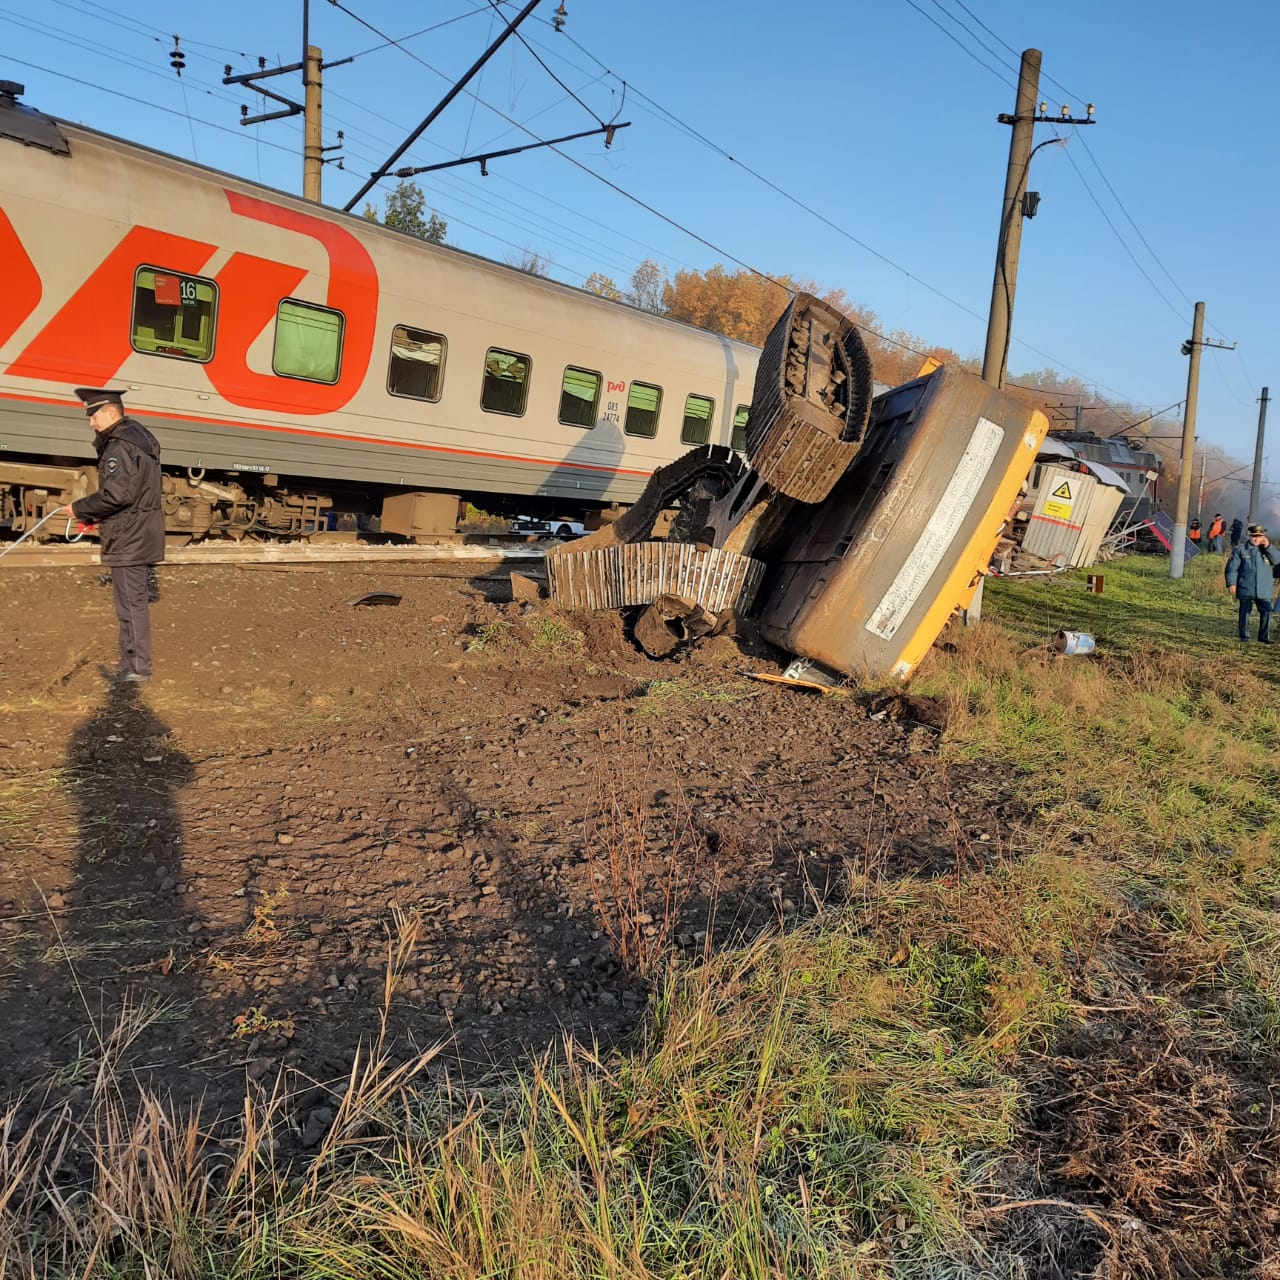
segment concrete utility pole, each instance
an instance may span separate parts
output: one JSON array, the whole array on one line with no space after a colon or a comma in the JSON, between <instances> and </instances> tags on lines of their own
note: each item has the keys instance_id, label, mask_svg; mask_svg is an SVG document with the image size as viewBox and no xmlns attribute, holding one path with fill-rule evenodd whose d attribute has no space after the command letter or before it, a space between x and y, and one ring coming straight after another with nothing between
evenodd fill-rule
<instances>
[{"instance_id":1,"label":"concrete utility pole","mask_svg":"<svg viewBox=\"0 0 1280 1280\"><path fill-rule=\"evenodd\" d=\"M1019 82L1013 117L999 116L1000 121L1013 124L996 256L992 296L989 312L982 376L983 380L997 388L1003 384L1020 246L1022 219L1021 196L1031 158L1037 96L1042 53L1030 48L1022 53ZM962 612L962 623L967 627L981 620L985 579L980 579L970 604Z\"/></svg>"},{"instance_id":2,"label":"concrete utility pole","mask_svg":"<svg viewBox=\"0 0 1280 1280\"><path fill-rule=\"evenodd\" d=\"M338 144L326 147L322 143L321 73L325 68L341 66L354 60L350 57L325 64L320 49L309 43L309 0L303 0L302 25L303 60L277 68L267 68L265 58L258 58L259 68L257 72L233 75L230 63L224 67L223 85L244 84L267 98L282 104L282 110L250 115L248 106L242 104L240 124L246 126L301 114L304 118L303 192L305 198L319 202L321 198L321 177L323 165L329 162L324 153L341 149L343 132L337 132ZM304 104L300 104L285 96L261 85L256 81L298 71L303 71Z\"/></svg>"},{"instance_id":3,"label":"concrete utility pole","mask_svg":"<svg viewBox=\"0 0 1280 1280\"><path fill-rule=\"evenodd\" d=\"M1073 118L1068 106L1063 105L1060 117L1047 116L1043 102L1036 111L1042 53L1035 48L1022 53L1014 115L1000 114L997 121L1012 126L982 373L983 380L994 387L1003 387L1012 320L1023 218L1035 217L1040 195L1026 189L1033 148L1034 125L1038 120L1073 125L1093 124L1094 105L1088 105L1086 118ZM964 612L965 626L980 620L983 588L981 579L972 602Z\"/></svg>"},{"instance_id":4,"label":"concrete utility pole","mask_svg":"<svg viewBox=\"0 0 1280 1280\"><path fill-rule=\"evenodd\" d=\"M1248 523L1257 523L1259 516L1259 505L1266 416L1269 399L1269 389L1263 386L1260 401L1260 406L1248 512Z\"/></svg>"},{"instance_id":5,"label":"concrete utility pole","mask_svg":"<svg viewBox=\"0 0 1280 1280\"><path fill-rule=\"evenodd\" d=\"M997 121L1012 127L982 374L983 380L996 387L1003 385L1012 320L1023 218L1034 217L1040 202L1039 193L1026 190L1030 164L1036 149L1064 141L1057 136L1033 148L1034 123L1048 122L1060 125L1081 126L1094 124L1094 104L1087 104L1086 117L1074 117L1069 106L1064 104L1059 115L1048 115L1046 102L1036 103L1042 57L1040 50L1030 49L1023 51L1014 114L1000 114Z\"/></svg>"},{"instance_id":6,"label":"concrete utility pole","mask_svg":"<svg viewBox=\"0 0 1280 1280\"><path fill-rule=\"evenodd\" d=\"M304 198L317 202L321 201L321 178L323 162L322 131L322 54L319 48L308 44L305 49L304 84L304 163L303 192Z\"/></svg>"},{"instance_id":7,"label":"concrete utility pole","mask_svg":"<svg viewBox=\"0 0 1280 1280\"><path fill-rule=\"evenodd\" d=\"M1171 579L1182 579L1185 563L1185 545L1191 495L1196 415L1201 352L1204 346L1203 337L1205 304L1198 301L1195 305L1192 338L1182 349L1189 357L1188 379L1184 418L1180 471L1176 501L1169 575Z\"/></svg>"},{"instance_id":8,"label":"concrete utility pole","mask_svg":"<svg viewBox=\"0 0 1280 1280\"><path fill-rule=\"evenodd\" d=\"M1038 49L1027 49L1022 55L1014 116L1007 120L1012 126L982 373L983 380L997 388L1003 384L1016 285L1023 215L1021 204L1031 157L1042 54Z\"/></svg>"}]
</instances>

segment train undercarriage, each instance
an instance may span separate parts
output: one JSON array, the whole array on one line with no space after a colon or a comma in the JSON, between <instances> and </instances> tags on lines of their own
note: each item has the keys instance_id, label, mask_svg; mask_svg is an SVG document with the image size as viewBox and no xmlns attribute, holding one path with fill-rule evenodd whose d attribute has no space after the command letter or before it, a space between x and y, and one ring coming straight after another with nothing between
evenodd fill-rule
<instances>
[{"instance_id":1,"label":"train undercarriage","mask_svg":"<svg viewBox=\"0 0 1280 1280\"><path fill-rule=\"evenodd\" d=\"M265 475L252 493L236 480L207 478L203 471L190 471L185 474L163 474L162 499L166 536L185 536L194 541L212 537L240 540L248 536L283 538L308 537L327 530L334 501L332 494L281 486L275 476ZM29 531L54 510L96 490L96 467L13 460L0 463L0 527L18 536ZM64 531L52 520L35 538L60 539Z\"/></svg>"}]
</instances>

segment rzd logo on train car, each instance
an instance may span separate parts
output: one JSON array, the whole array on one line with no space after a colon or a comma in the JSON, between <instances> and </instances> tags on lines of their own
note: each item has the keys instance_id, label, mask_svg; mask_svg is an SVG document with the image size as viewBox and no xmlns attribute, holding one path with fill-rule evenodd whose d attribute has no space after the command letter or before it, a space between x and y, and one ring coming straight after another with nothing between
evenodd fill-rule
<instances>
[{"instance_id":1,"label":"rzd logo on train car","mask_svg":"<svg viewBox=\"0 0 1280 1280\"><path fill-rule=\"evenodd\" d=\"M213 278L220 296L213 356L202 366L215 391L227 402L251 409L311 415L343 409L363 384L372 351L379 293L377 271L366 249L349 231L327 220L225 189L230 212L238 218L275 226L322 244L328 258L328 282L324 306L341 316L341 358L337 377L331 382L257 372L249 367L248 350L274 321L281 302L291 297L308 272L304 268L235 251ZM134 226L28 344L7 371L13 376L51 382L108 385L134 351L130 338L135 273L141 264L156 264L155 300L163 305L199 306L198 275L217 252L218 246L145 226ZM0 271L6 283L0 294L0 344L9 339L38 306L43 292L40 276L7 217L0 210Z\"/></svg>"}]
</instances>

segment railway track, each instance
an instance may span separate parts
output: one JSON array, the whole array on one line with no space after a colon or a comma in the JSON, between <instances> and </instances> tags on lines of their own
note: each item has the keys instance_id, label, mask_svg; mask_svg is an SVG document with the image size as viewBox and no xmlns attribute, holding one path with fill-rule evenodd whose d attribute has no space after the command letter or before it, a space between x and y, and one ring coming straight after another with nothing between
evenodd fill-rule
<instances>
[{"instance_id":1,"label":"railway track","mask_svg":"<svg viewBox=\"0 0 1280 1280\"><path fill-rule=\"evenodd\" d=\"M194 544L166 550L165 565L329 564L385 562L496 561L537 562L543 559L548 544L494 540L478 543L448 543L424 545L395 545L352 542L210 543ZM0 572L21 568L100 566L99 546L35 544L19 546L0 557Z\"/></svg>"}]
</instances>

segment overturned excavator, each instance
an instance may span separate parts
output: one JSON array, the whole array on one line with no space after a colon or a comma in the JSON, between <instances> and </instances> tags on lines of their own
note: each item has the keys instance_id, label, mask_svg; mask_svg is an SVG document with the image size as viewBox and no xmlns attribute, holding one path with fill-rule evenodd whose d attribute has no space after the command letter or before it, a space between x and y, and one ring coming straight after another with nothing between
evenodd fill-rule
<instances>
[{"instance_id":1,"label":"overturned excavator","mask_svg":"<svg viewBox=\"0 0 1280 1280\"><path fill-rule=\"evenodd\" d=\"M994 388L963 369L947 365L874 397L871 362L855 325L821 300L799 293L771 331L759 362L747 426L745 459L723 446L702 446L654 473L638 504L588 538L551 550L546 557L551 598L573 608L648 607L637 623L637 637L652 652L713 629L726 614L754 617L765 639L804 660L818 682L835 675L908 677L954 612L970 604L1048 428L1047 419L1014 394ZM652 535L662 511L678 508L665 538Z\"/></svg>"}]
</instances>

